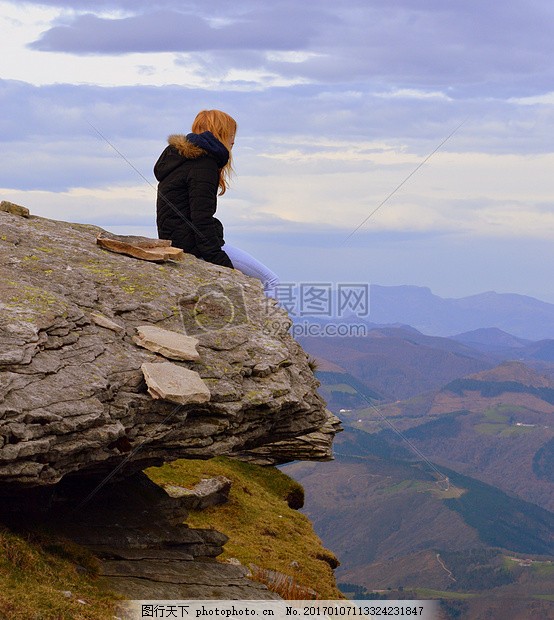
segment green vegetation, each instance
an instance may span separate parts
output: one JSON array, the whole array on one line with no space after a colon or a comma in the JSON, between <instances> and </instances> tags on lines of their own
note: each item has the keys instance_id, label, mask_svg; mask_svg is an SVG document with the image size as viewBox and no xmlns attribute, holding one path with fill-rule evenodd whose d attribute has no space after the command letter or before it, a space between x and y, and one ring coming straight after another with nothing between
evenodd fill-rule
<instances>
[{"instance_id":1,"label":"green vegetation","mask_svg":"<svg viewBox=\"0 0 554 620\"><path fill-rule=\"evenodd\" d=\"M476 529L481 541L493 547L527 554L554 555L554 542L550 533L554 530L554 514L549 511L534 504L507 494L496 487L456 472L441 465L440 471L449 477L450 483L457 491L449 496L439 495L447 507L459 513L468 526ZM338 448L341 458L345 457L382 459L392 465L403 462L409 466L414 464L414 456L397 438L391 431L383 431L377 434L369 434L351 427L346 427L344 436L347 440L340 443ZM411 467L412 478L414 482L429 480L430 476L422 469ZM404 432L409 437L421 432L422 427ZM408 489L412 491L425 490L416 485ZM402 482L396 478L397 483Z\"/></svg>"},{"instance_id":2,"label":"green vegetation","mask_svg":"<svg viewBox=\"0 0 554 620\"><path fill-rule=\"evenodd\" d=\"M386 600L388 597L388 592L384 593L381 591L372 591L361 585L347 582L338 583L338 586L342 593L346 595L349 600Z\"/></svg>"},{"instance_id":3,"label":"green vegetation","mask_svg":"<svg viewBox=\"0 0 554 620\"><path fill-rule=\"evenodd\" d=\"M352 599L356 599L369 594L368 590L365 586L353 583L347 582L341 582L336 585L345 595L350 595L349 598Z\"/></svg>"},{"instance_id":4,"label":"green vegetation","mask_svg":"<svg viewBox=\"0 0 554 620\"><path fill-rule=\"evenodd\" d=\"M549 562L533 561L531 568L532 572L540 576L545 577L554 577L554 562Z\"/></svg>"},{"instance_id":5,"label":"green vegetation","mask_svg":"<svg viewBox=\"0 0 554 620\"><path fill-rule=\"evenodd\" d=\"M385 460L404 460L408 461L413 460L413 453L404 444L396 443L396 436L390 430L382 431L377 434L373 433L371 434L353 427L345 425L345 430L348 430L351 435L350 440L339 444L340 448L340 452L342 456L364 457L378 457Z\"/></svg>"},{"instance_id":6,"label":"green vegetation","mask_svg":"<svg viewBox=\"0 0 554 620\"><path fill-rule=\"evenodd\" d=\"M534 456L532 465L534 474L540 479L554 482L554 438L552 438L537 451Z\"/></svg>"},{"instance_id":7,"label":"green vegetation","mask_svg":"<svg viewBox=\"0 0 554 620\"><path fill-rule=\"evenodd\" d=\"M484 422L474 426L475 431L481 434L493 435L497 436L506 437L516 436L533 432L535 427L531 426L517 426L514 424L518 417L521 419L521 415L528 411L526 407L504 404L500 404L487 408L483 413Z\"/></svg>"},{"instance_id":8,"label":"green vegetation","mask_svg":"<svg viewBox=\"0 0 554 620\"><path fill-rule=\"evenodd\" d=\"M210 478L221 475L230 479L232 484L229 500L226 504L208 508L202 511L191 511L187 520L188 525L197 528L214 528L230 537L219 559L237 558L246 566L253 564L263 569L280 572L293 578L296 584L315 590L322 599L343 598L335 583L332 567L337 566L337 560L323 545L313 531L310 521L302 514L290 508L289 504L300 508L303 500L303 489L299 484L274 467L263 467L219 457L208 460L179 460L157 468L150 468L145 472L156 484L172 484L188 487L194 486L203 478Z\"/></svg>"},{"instance_id":9,"label":"green vegetation","mask_svg":"<svg viewBox=\"0 0 554 620\"><path fill-rule=\"evenodd\" d=\"M351 394L353 395L357 394L356 390L350 385L342 383L343 384L339 383L335 384L325 384L325 389L331 392L339 392L347 394Z\"/></svg>"},{"instance_id":10,"label":"green vegetation","mask_svg":"<svg viewBox=\"0 0 554 620\"><path fill-rule=\"evenodd\" d=\"M416 481L410 480L404 480L397 483L395 483L382 490L386 493L393 494L399 492L410 489L415 491L417 486L421 486L421 483Z\"/></svg>"},{"instance_id":11,"label":"green vegetation","mask_svg":"<svg viewBox=\"0 0 554 620\"><path fill-rule=\"evenodd\" d=\"M33 617L42 620L104 620L115 615L117 601L121 599L107 590L102 580L98 576L98 564L94 557L85 550L70 542L43 533L19 534L0 528L0 617L12 620L28 620Z\"/></svg>"},{"instance_id":12,"label":"green vegetation","mask_svg":"<svg viewBox=\"0 0 554 620\"><path fill-rule=\"evenodd\" d=\"M461 418L469 412L462 410L446 414L442 414L437 418L406 431L404 431L404 435L409 438L418 439L441 438L456 437L461 429Z\"/></svg>"},{"instance_id":13,"label":"green vegetation","mask_svg":"<svg viewBox=\"0 0 554 620\"><path fill-rule=\"evenodd\" d=\"M456 620L469 617L468 614L470 600L474 600L478 598L478 594L436 590L428 588L411 588L407 590L402 588L395 590L390 588L385 591L379 591L375 592L369 591L363 586L356 584L346 582L338 584L342 591L352 600L394 600L408 598L422 600L440 600L441 617L450 620Z\"/></svg>"},{"instance_id":14,"label":"green vegetation","mask_svg":"<svg viewBox=\"0 0 554 620\"><path fill-rule=\"evenodd\" d=\"M451 620L456 620L469 617L469 601L465 601L461 599L456 599L448 598L450 599L440 598L440 609L446 619Z\"/></svg>"},{"instance_id":15,"label":"green vegetation","mask_svg":"<svg viewBox=\"0 0 554 620\"><path fill-rule=\"evenodd\" d=\"M554 388L548 388L527 386L514 381L482 381L467 378L465 379L457 379L446 385L443 389L462 396L465 391L476 391L485 397L495 397L507 392L516 393L523 393L535 396L551 404L554 404Z\"/></svg>"},{"instance_id":16,"label":"green vegetation","mask_svg":"<svg viewBox=\"0 0 554 620\"><path fill-rule=\"evenodd\" d=\"M478 594L452 591L444 591L426 588L415 588L414 590L420 599L442 599L459 600L475 598Z\"/></svg>"},{"instance_id":17,"label":"green vegetation","mask_svg":"<svg viewBox=\"0 0 554 620\"><path fill-rule=\"evenodd\" d=\"M443 467L444 472L456 486L466 488L467 492L457 499L446 499L444 504L461 514L467 524L476 529L482 541L492 546L522 553L550 555L554 553L554 544L551 533L554 529L554 514L536 505L506 494L497 488Z\"/></svg>"},{"instance_id":18,"label":"green vegetation","mask_svg":"<svg viewBox=\"0 0 554 620\"><path fill-rule=\"evenodd\" d=\"M509 422L514 416L519 415L528 411L528 410L525 406L500 403L487 408L482 414L490 421L505 422Z\"/></svg>"},{"instance_id":19,"label":"green vegetation","mask_svg":"<svg viewBox=\"0 0 554 620\"><path fill-rule=\"evenodd\" d=\"M323 371L317 370L316 376L323 386L329 389L335 385L349 386L352 394L361 394L371 401L374 400L382 400L382 397L363 383L350 374L337 372Z\"/></svg>"},{"instance_id":20,"label":"green vegetation","mask_svg":"<svg viewBox=\"0 0 554 620\"><path fill-rule=\"evenodd\" d=\"M444 492L437 488L435 482L431 481L421 481L419 480L407 479L384 488L382 492L386 494L391 494L400 493L405 491L416 492L430 492L441 497ZM451 497L458 497L458 493L453 495L448 495Z\"/></svg>"},{"instance_id":21,"label":"green vegetation","mask_svg":"<svg viewBox=\"0 0 554 620\"><path fill-rule=\"evenodd\" d=\"M476 548L463 551L441 551L440 556L457 581L452 584L454 590L472 590L476 591L487 590L514 582L515 578L513 574L505 565L503 556L499 550L483 548Z\"/></svg>"},{"instance_id":22,"label":"green vegetation","mask_svg":"<svg viewBox=\"0 0 554 620\"><path fill-rule=\"evenodd\" d=\"M500 435L507 427L506 425L494 423L481 423L483 424L478 424L474 427L476 432L481 434L492 435Z\"/></svg>"},{"instance_id":23,"label":"green vegetation","mask_svg":"<svg viewBox=\"0 0 554 620\"><path fill-rule=\"evenodd\" d=\"M500 435L503 437L509 437L522 435L530 433L535 431L537 427L523 426L510 426L510 427L503 429Z\"/></svg>"},{"instance_id":24,"label":"green vegetation","mask_svg":"<svg viewBox=\"0 0 554 620\"><path fill-rule=\"evenodd\" d=\"M548 560L534 559L526 557L514 557L504 556L503 560L505 568L519 575L523 572L530 572L535 577L549 581L554 577L554 560Z\"/></svg>"}]
</instances>

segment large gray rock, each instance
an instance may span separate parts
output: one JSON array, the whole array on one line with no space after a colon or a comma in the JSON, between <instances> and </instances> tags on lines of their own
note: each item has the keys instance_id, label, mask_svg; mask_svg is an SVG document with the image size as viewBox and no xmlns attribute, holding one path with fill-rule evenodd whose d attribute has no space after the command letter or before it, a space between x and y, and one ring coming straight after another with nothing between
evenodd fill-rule
<instances>
[{"instance_id":1,"label":"large gray rock","mask_svg":"<svg viewBox=\"0 0 554 620\"><path fill-rule=\"evenodd\" d=\"M225 503L228 501L229 493L231 489L231 480L223 476L216 476L215 478L203 479L191 489L177 485L167 483L162 485L165 491L170 497L179 499L182 505L191 510L203 510L209 507Z\"/></svg>"},{"instance_id":2,"label":"large gray rock","mask_svg":"<svg viewBox=\"0 0 554 620\"><path fill-rule=\"evenodd\" d=\"M15 485L52 485L68 474L105 475L124 464L119 474L126 475L152 464L183 458L207 458L218 454L276 463L296 458L330 459L334 423L317 391L318 384L309 367L306 354L288 332L291 322L285 311L266 302L260 283L232 269L216 266L187 255L178 263L155 264L108 252L96 245L97 227L58 222L32 216L28 219L0 211L0 483ZM212 395L209 403L177 405L150 398L141 370L142 364L163 361L160 356L133 343L134 330L145 323L198 338L199 360L173 362L200 375Z\"/></svg>"}]
</instances>

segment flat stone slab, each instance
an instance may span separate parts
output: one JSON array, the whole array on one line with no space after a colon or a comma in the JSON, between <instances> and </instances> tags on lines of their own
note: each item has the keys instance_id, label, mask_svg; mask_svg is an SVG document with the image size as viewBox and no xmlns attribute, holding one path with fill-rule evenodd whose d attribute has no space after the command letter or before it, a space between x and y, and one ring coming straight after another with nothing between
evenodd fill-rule
<instances>
[{"instance_id":1,"label":"flat stone slab","mask_svg":"<svg viewBox=\"0 0 554 620\"><path fill-rule=\"evenodd\" d=\"M206 599L211 600L221 599L230 600L280 600L279 596L267 589L264 585L250 580L244 577L241 585L231 584L226 584L225 579L218 579L217 574L218 564L214 564L212 577L207 583L200 575L189 584L181 583L155 582L143 578L129 577L109 577L109 583L111 588L117 591L131 601L123 602L118 614L123 620L141 618L141 610L140 603L133 602L138 599L145 600L172 600L177 601Z\"/></svg>"},{"instance_id":2,"label":"flat stone slab","mask_svg":"<svg viewBox=\"0 0 554 620\"><path fill-rule=\"evenodd\" d=\"M210 583L215 572L217 573L217 583L223 582L227 585L244 585L244 578L249 571L244 567L238 567L227 564L197 561L189 562L151 559L147 562L120 560L103 561L100 571L103 576L147 578L152 581L171 583Z\"/></svg>"},{"instance_id":3,"label":"flat stone slab","mask_svg":"<svg viewBox=\"0 0 554 620\"><path fill-rule=\"evenodd\" d=\"M174 561L194 561L194 556L181 549L171 548L155 548L135 549L117 548L105 546L88 546L88 549L101 559L142 561L145 560Z\"/></svg>"},{"instance_id":4,"label":"flat stone slab","mask_svg":"<svg viewBox=\"0 0 554 620\"><path fill-rule=\"evenodd\" d=\"M171 241L163 240L150 239L143 237L108 235L101 233L96 240L97 244L107 250L142 260L157 262L163 262L169 260L181 260L184 256L183 249L171 247Z\"/></svg>"},{"instance_id":5,"label":"flat stone slab","mask_svg":"<svg viewBox=\"0 0 554 620\"><path fill-rule=\"evenodd\" d=\"M211 396L210 392L198 373L169 362L161 363L144 363L141 367L148 387L148 391L154 399L161 399L178 404L204 403L210 400Z\"/></svg>"},{"instance_id":6,"label":"flat stone slab","mask_svg":"<svg viewBox=\"0 0 554 620\"><path fill-rule=\"evenodd\" d=\"M168 545L188 545L191 550L195 546L206 545L204 540L196 530L186 527L177 529L165 523L158 525L157 529L151 528L148 523L141 529L122 526L116 527L105 526L99 527L65 524L64 534L78 544L93 548L99 547L104 548L108 546L117 549L143 549L153 546L158 547Z\"/></svg>"},{"instance_id":7,"label":"flat stone slab","mask_svg":"<svg viewBox=\"0 0 554 620\"><path fill-rule=\"evenodd\" d=\"M200 356L196 348L198 341L196 338L158 327L150 325L144 325L136 328L137 334L132 338L136 344L149 350L160 354L167 358L177 360L198 360Z\"/></svg>"}]
</instances>

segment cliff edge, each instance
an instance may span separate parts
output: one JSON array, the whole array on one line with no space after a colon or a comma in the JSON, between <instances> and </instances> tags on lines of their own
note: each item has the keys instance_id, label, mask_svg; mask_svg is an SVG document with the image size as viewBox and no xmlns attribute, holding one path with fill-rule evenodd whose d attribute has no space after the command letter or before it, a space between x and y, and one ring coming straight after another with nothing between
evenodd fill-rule
<instances>
[{"instance_id":1,"label":"cliff edge","mask_svg":"<svg viewBox=\"0 0 554 620\"><path fill-rule=\"evenodd\" d=\"M97 227L0 212L0 483L3 488L56 485L64 477L87 476L98 478L118 471L119 476L130 475L149 466L182 458L206 458L221 455L272 465L295 459L325 460L331 458L331 443L339 424L316 391L318 385L304 351L288 332L291 322L285 311L264 296L260 283L237 271L215 266L185 254L182 260L156 263L106 251L96 244L97 235L106 233ZM197 338L197 360L172 360L172 364L197 373L209 391L208 400L179 405L150 395L141 365L168 361L161 355L136 344L137 327L154 325L178 334L186 333Z\"/></svg>"}]
</instances>

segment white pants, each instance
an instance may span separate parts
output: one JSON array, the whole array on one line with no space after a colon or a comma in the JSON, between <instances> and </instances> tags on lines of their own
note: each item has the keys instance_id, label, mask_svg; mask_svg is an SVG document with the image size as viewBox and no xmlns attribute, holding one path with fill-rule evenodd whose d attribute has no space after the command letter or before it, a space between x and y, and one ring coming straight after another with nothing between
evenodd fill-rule
<instances>
[{"instance_id":1,"label":"white pants","mask_svg":"<svg viewBox=\"0 0 554 620\"><path fill-rule=\"evenodd\" d=\"M259 279L263 284L266 295L271 294L275 286L279 285L279 277L272 271L262 263L248 253L240 249L225 243L222 248L229 257L232 262L234 267L246 275Z\"/></svg>"}]
</instances>

